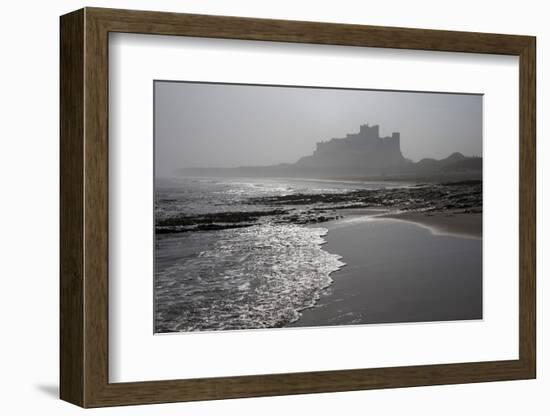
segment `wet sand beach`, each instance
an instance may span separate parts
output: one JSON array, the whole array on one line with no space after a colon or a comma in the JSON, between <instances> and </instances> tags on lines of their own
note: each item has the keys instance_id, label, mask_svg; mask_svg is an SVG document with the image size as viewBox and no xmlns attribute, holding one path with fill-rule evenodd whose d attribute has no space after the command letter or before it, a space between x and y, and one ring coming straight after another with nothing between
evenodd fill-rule
<instances>
[{"instance_id":1,"label":"wet sand beach","mask_svg":"<svg viewBox=\"0 0 550 416\"><path fill-rule=\"evenodd\" d=\"M445 234L449 234L482 238L482 213L465 213L462 211L449 211L442 212L412 212L414 211L383 215L383 217L406 221L424 225L432 229L434 233Z\"/></svg>"},{"instance_id":2,"label":"wet sand beach","mask_svg":"<svg viewBox=\"0 0 550 416\"><path fill-rule=\"evenodd\" d=\"M315 306L302 312L302 317L290 326L309 326L440 321L482 319L482 239L476 237L480 232L475 231L475 222L480 226L481 214L464 214L454 217L439 214L423 217L411 213L394 218L356 216L323 224L329 230L323 250L341 255L346 266L330 275L334 282L324 293ZM468 227L460 228L461 223L471 223ZM411 222L418 217L420 222Z\"/></svg>"}]
</instances>

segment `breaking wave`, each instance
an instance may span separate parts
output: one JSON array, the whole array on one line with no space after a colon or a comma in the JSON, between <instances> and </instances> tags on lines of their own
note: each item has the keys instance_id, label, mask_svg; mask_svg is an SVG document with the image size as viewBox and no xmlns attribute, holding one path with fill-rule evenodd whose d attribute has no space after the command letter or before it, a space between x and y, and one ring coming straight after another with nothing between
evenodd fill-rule
<instances>
[{"instance_id":1,"label":"breaking wave","mask_svg":"<svg viewBox=\"0 0 550 416\"><path fill-rule=\"evenodd\" d=\"M325 252L322 247L327 230L323 228L313 228L290 224L262 224L244 228L217 231L214 243L197 256L173 265L156 274L155 282L155 332L169 332L269 328L283 327L299 319L301 310L313 306L319 298L322 291L332 283L330 274L345 265L338 255Z\"/></svg>"}]
</instances>

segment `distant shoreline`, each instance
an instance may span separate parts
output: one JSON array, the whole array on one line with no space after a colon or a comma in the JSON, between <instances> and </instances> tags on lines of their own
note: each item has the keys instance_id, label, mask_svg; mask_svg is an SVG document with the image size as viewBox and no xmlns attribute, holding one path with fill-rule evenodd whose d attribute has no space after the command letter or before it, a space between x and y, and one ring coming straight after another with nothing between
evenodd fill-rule
<instances>
[{"instance_id":1,"label":"distant shoreline","mask_svg":"<svg viewBox=\"0 0 550 416\"><path fill-rule=\"evenodd\" d=\"M248 179L253 178L291 180L298 180L320 182L343 182L353 183L376 182L419 183L426 183L433 184L442 182L446 182L470 180L483 180L482 170L476 171L449 172L430 174L423 173L405 174L396 173L390 174L364 174L360 173L350 174L340 174L336 173L328 174L322 174L307 172L298 172L291 174L277 170L273 171L260 172L254 171L252 167L248 168L234 168L185 168L190 172L186 173L179 171L173 176L156 178L156 179L195 178L209 179L214 178Z\"/></svg>"}]
</instances>

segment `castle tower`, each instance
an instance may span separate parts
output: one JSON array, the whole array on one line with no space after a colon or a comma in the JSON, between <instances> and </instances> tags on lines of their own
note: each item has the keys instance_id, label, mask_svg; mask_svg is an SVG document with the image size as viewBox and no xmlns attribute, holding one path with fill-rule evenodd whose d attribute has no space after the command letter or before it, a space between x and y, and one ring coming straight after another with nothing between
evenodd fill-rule
<instances>
[{"instance_id":1,"label":"castle tower","mask_svg":"<svg viewBox=\"0 0 550 416\"><path fill-rule=\"evenodd\" d=\"M398 149L400 149L400 133L398 132L393 132L391 137L391 141L392 145Z\"/></svg>"},{"instance_id":2,"label":"castle tower","mask_svg":"<svg viewBox=\"0 0 550 416\"><path fill-rule=\"evenodd\" d=\"M360 125L360 130L359 134L364 137L368 138L373 139L379 138L379 125L368 126L370 125L368 124L363 124L365 125Z\"/></svg>"},{"instance_id":3,"label":"castle tower","mask_svg":"<svg viewBox=\"0 0 550 416\"><path fill-rule=\"evenodd\" d=\"M379 137L380 139L379 129L379 125L375 125L370 128L370 137L378 139Z\"/></svg>"}]
</instances>

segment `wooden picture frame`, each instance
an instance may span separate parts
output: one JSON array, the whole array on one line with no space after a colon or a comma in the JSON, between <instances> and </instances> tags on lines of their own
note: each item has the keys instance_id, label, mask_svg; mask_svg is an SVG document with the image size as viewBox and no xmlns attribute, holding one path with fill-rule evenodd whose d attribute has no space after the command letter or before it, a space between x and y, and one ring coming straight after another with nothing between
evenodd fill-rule
<instances>
[{"instance_id":1,"label":"wooden picture frame","mask_svg":"<svg viewBox=\"0 0 550 416\"><path fill-rule=\"evenodd\" d=\"M535 276L536 222L535 159L536 101L535 76L536 42L534 37L524 36L276 20L92 8L86 8L62 16L60 22L60 48L61 86L60 97L61 173L60 311L60 398L83 407L93 407L343 391L508 380L530 379L536 377ZM510 55L519 56L520 181L519 360L514 360L297 373L122 383L110 383L108 377L108 67L108 35L115 32L268 41Z\"/></svg>"}]
</instances>

